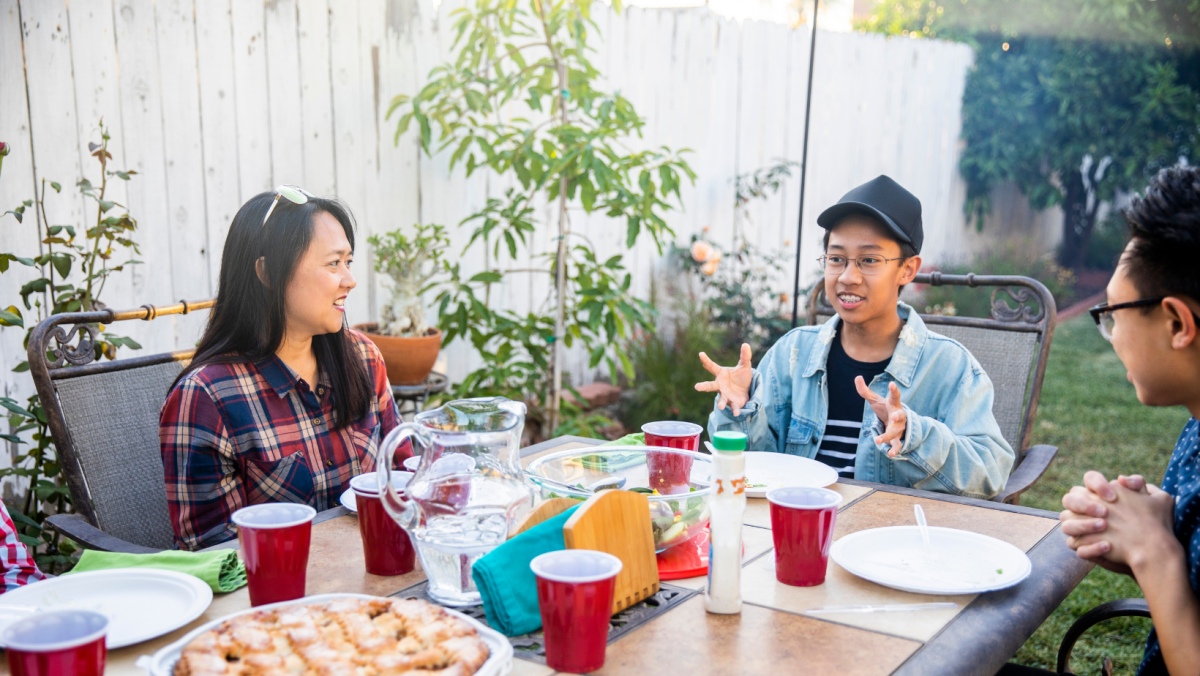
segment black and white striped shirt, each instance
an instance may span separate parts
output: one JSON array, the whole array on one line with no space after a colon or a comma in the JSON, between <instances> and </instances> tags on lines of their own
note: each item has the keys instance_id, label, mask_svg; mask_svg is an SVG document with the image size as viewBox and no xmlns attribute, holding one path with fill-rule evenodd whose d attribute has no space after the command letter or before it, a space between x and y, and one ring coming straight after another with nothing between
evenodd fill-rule
<instances>
[{"instance_id":1,"label":"black and white striped shirt","mask_svg":"<svg viewBox=\"0 0 1200 676\"><path fill-rule=\"evenodd\" d=\"M856 361L846 354L841 343L840 329L832 343L827 364L827 378L829 401L826 427L815 459L835 468L842 476L853 477L855 460L866 411L864 399L859 395L855 386L855 378L861 375L869 386L875 377L884 372L891 359L872 363Z\"/></svg>"}]
</instances>

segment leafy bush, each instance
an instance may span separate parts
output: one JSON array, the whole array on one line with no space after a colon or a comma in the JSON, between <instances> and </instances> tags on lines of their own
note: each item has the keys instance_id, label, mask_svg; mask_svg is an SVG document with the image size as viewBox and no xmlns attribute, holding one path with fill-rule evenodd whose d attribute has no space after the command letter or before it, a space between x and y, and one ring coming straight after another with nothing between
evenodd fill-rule
<instances>
[{"instance_id":1,"label":"leafy bush","mask_svg":"<svg viewBox=\"0 0 1200 676\"><path fill-rule=\"evenodd\" d=\"M136 171L110 169L109 134L100 120L101 141L89 143L88 149L99 165L100 185L94 185L85 177L75 183L82 198L96 204L95 225L49 225L44 205L49 189L60 195L63 185L43 177L36 195L0 216L10 215L23 227L37 229L40 245L38 255L25 256L9 252L0 253L0 273L6 273L14 263L33 269L39 275L22 286L19 293L26 314L14 304L0 310L0 328L24 330L26 344L36 324L52 314L95 310L105 307L100 299L108 278L139 262L131 257L140 252L132 237L138 223L127 212L118 216L114 208L124 206L105 198L110 180L129 181ZM74 565L77 548L73 542L42 526L48 515L73 512L71 493L62 480L62 469L39 395L33 393L23 404L10 397L0 396L0 405L7 417L9 432L0 434L0 441L26 446L13 452L13 466L0 470L0 481L11 477L24 479L29 483L23 501L10 507L20 540L29 547L38 566L45 572L60 573ZM118 348L141 349L140 345L131 338L103 332L104 327L95 325L100 335L93 343L94 358L115 359ZM29 371L28 361L22 361L13 371L21 373ZM130 257L125 262L116 261L117 254Z\"/></svg>"},{"instance_id":2,"label":"leafy bush","mask_svg":"<svg viewBox=\"0 0 1200 676\"><path fill-rule=\"evenodd\" d=\"M1128 228L1123 215L1117 210L1112 210L1096 227L1089 242L1084 259L1084 268L1098 270L1111 270L1115 269L1117 261L1127 242Z\"/></svg>"},{"instance_id":3,"label":"leafy bush","mask_svg":"<svg viewBox=\"0 0 1200 676\"><path fill-rule=\"evenodd\" d=\"M675 236L665 221L666 212L680 205L680 185L696 177L682 156L664 145L632 152L643 136L645 121L621 93L600 90L602 75L590 60L598 28L590 12L596 0L475 0L454 11L453 59L431 70L428 83L414 95L395 96L387 115L397 113L396 142L412 126L426 155L448 151L450 170L463 163L467 175L484 170L513 187L458 224L474 228L466 249L476 246L483 253L486 270L472 275L453 262L436 301L445 345L462 338L478 353L483 364L453 388L457 397L503 395L530 403L526 426L545 438L559 433L566 407L560 408L564 383L562 350L579 346L588 352L590 369L604 364L614 379L621 373L632 379L633 368L623 347L635 329L652 324L652 317L631 292L631 278L620 255L600 260L591 242L599 233L623 229L627 249L646 236L659 245ZM505 280L532 274L549 282L547 295L527 313L498 308L491 300L491 289ZM539 225L556 227L555 250L531 255L529 237ZM579 210L608 216L590 227L569 215ZM552 208L534 207L545 200Z\"/></svg>"},{"instance_id":4,"label":"leafy bush","mask_svg":"<svg viewBox=\"0 0 1200 676\"><path fill-rule=\"evenodd\" d=\"M637 373L636 387L622 395L620 414L623 424L632 431L638 431L643 423L659 420L681 420L705 426L713 405L713 394L695 391L695 383L710 380L711 376L702 366L697 356L702 350L719 363L731 363L737 359L736 352L728 348L727 331L713 324L705 306L695 298L684 296L676 305L673 317L664 321L664 326L654 333L642 332L629 344L628 350Z\"/></svg>"},{"instance_id":5,"label":"leafy bush","mask_svg":"<svg viewBox=\"0 0 1200 676\"><path fill-rule=\"evenodd\" d=\"M691 274L700 284L708 321L720 330L722 350L737 355L742 343L748 343L752 349L755 364L776 341L791 328L790 319L783 315L782 308L788 301L788 294L776 290L786 256L763 253L744 240L735 252L729 253L698 235L693 235L691 247L684 249L672 244L671 259L672 266ZM707 349L711 351L719 344L713 343Z\"/></svg>"},{"instance_id":6,"label":"leafy bush","mask_svg":"<svg viewBox=\"0 0 1200 676\"><path fill-rule=\"evenodd\" d=\"M993 275L1017 275L1031 277L1042 282L1049 290L1060 308L1074 300L1073 292L1076 280L1072 271L1058 265L1051 255L1038 251L1034 245L1012 241L987 251L967 263L944 265L939 270L944 273L960 275L971 273ZM923 312L979 317L990 317L991 294L982 289L956 286L931 286L914 284L905 289L905 300ZM939 268L927 267L924 271L931 271Z\"/></svg>"}]
</instances>

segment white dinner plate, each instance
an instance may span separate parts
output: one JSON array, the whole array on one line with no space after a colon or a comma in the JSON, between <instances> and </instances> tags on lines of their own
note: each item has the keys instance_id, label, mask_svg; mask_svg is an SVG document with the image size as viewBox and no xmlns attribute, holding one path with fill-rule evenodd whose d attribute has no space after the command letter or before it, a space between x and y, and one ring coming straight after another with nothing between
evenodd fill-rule
<instances>
[{"instance_id":1,"label":"white dinner plate","mask_svg":"<svg viewBox=\"0 0 1200 676\"><path fill-rule=\"evenodd\" d=\"M322 603L340 598L352 598L375 599L380 597L358 594L326 594L307 597L296 601L290 601L260 606L226 616L200 626L177 641L161 649L151 657L143 656L137 660L137 665L146 671L149 676L171 676L185 646L201 634L214 628L223 622L237 616L299 603L310 604ZM464 620L474 627L490 651L489 657L482 667L476 672L474 676L503 676L511 672L514 652L512 646L504 636L466 615L449 608L445 608L446 612Z\"/></svg>"},{"instance_id":2,"label":"white dinner plate","mask_svg":"<svg viewBox=\"0 0 1200 676\"><path fill-rule=\"evenodd\" d=\"M346 509L352 512L356 513L357 511L356 499L354 494L353 489L348 489L342 493L339 499L340 504Z\"/></svg>"},{"instance_id":3,"label":"white dinner plate","mask_svg":"<svg viewBox=\"0 0 1200 676\"><path fill-rule=\"evenodd\" d=\"M106 643L109 650L136 644L168 633L186 625L202 614L214 598L211 588L197 577L173 571L145 568L127 568L79 573L35 582L0 596L0 607L19 607L34 608L34 612L71 609L83 609L99 612L109 617L110 622Z\"/></svg>"},{"instance_id":4,"label":"white dinner plate","mask_svg":"<svg viewBox=\"0 0 1200 676\"><path fill-rule=\"evenodd\" d=\"M1013 545L991 537L968 531L947 528L929 527L930 545L924 545L918 526L899 526L864 530L843 537L834 543L830 554L835 562L853 574L881 585L909 592L938 595L974 594L1008 588L1024 580L1031 573L1031 562L1025 553Z\"/></svg>"},{"instance_id":5,"label":"white dinner plate","mask_svg":"<svg viewBox=\"0 0 1200 676\"><path fill-rule=\"evenodd\" d=\"M771 452L746 452L745 457L746 496L754 498L764 498L769 490L781 487L825 487L835 483L839 477L837 471L821 462L803 457Z\"/></svg>"}]
</instances>

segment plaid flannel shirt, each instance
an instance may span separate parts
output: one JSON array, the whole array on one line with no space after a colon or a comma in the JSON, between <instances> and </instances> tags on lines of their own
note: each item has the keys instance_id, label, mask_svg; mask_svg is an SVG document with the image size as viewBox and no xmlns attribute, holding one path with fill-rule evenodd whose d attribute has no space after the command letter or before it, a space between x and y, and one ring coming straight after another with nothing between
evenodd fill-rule
<instances>
[{"instance_id":1,"label":"plaid flannel shirt","mask_svg":"<svg viewBox=\"0 0 1200 676\"><path fill-rule=\"evenodd\" d=\"M258 363L211 364L186 376L169 394L160 415L160 442L168 503L177 543L182 549L195 550L237 537L231 514L243 506L271 502L305 503L320 511L334 507L353 476L375 469L374 455L379 443L400 421L387 378L384 360L375 345L359 333L345 329L372 377L374 395L367 416L340 430L334 430L330 379L322 372L315 391L276 356Z\"/></svg>"},{"instance_id":2,"label":"plaid flannel shirt","mask_svg":"<svg viewBox=\"0 0 1200 676\"><path fill-rule=\"evenodd\" d=\"M0 534L3 540L3 557L0 561L0 574L2 578L0 593L14 590L29 583L44 580L45 576L37 567L33 558L25 544L21 542L14 523L2 502L0 502Z\"/></svg>"}]
</instances>

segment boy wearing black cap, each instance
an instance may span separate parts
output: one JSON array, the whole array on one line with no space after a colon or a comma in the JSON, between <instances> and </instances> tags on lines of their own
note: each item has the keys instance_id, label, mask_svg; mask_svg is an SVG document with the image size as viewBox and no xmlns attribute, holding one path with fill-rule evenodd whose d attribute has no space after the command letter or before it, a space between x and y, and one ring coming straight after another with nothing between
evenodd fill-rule
<instances>
[{"instance_id":1,"label":"boy wearing black cap","mask_svg":"<svg viewBox=\"0 0 1200 676\"><path fill-rule=\"evenodd\" d=\"M960 343L928 330L915 310L898 300L899 292L920 270L923 235L920 200L887 176L881 176L854 189L819 216L818 223L827 230L822 264L826 294L838 314L823 325L795 328L770 349L756 370L752 368L750 346L743 345L737 367L720 367L701 352L701 361L716 379L696 385L697 390L719 393L708 431L735 430L748 434L748 450L780 452L819 460L852 478L987 499L1003 490L1016 457L992 415L993 387L977 361Z\"/></svg>"}]
</instances>

